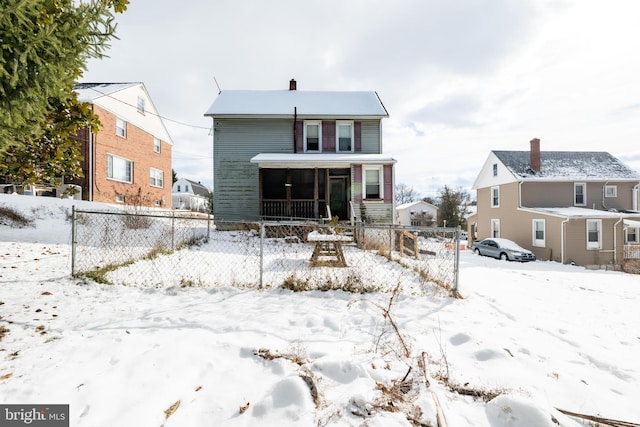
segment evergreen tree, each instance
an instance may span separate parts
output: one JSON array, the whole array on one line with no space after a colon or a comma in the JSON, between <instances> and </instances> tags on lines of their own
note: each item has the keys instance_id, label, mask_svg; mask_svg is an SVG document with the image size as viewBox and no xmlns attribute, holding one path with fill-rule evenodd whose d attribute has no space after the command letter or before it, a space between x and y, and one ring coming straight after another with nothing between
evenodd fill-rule
<instances>
[{"instance_id":1,"label":"evergreen tree","mask_svg":"<svg viewBox=\"0 0 640 427\"><path fill-rule=\"evenodd\" d=\"M469 193L461 189L454 190L445 185L443 189L441 189L439 199L438 226L455 227L461 226L462 230L466 228L467 203L470 198Z\"/></svg>"},{"instance_id":2,"label":"evergreen tree","mask_svg":"<svg viewBox=\"0 0 640 427\"><path fill-rule=\"evenodd\" d=\"M0 152L10 147L41 141L53 116L60 105L68 100L74 84L81 76L88 59L103 57L108 41L115 33L114 13L125 11L129 0L2 0L0 7Z\"/></svg>"}]
</instances>

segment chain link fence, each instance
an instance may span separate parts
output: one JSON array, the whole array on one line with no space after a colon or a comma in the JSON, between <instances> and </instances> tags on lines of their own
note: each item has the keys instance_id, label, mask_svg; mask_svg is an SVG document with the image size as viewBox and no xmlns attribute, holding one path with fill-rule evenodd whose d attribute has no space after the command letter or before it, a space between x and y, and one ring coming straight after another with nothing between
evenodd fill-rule
<instances>
[{"instance_id":1,"label":"chain link fence","mask_svg":"<svg viewBox=\"0 0 640 427\"><path fill-rule=\"evenodd\" d=\"M76 276L84 275L103 283L156 288L233 286L245 288L286 288L297 291L308 290L344 290L354 292L388 291L400 284L402 291L418 294L439 295L456 293L459 252L459 229L437 228L328 224L309 222L237 222L215 221L208 215L181 214L176 211L155 213L73 210L72 273Z\"/></svg>"}]
</instances>

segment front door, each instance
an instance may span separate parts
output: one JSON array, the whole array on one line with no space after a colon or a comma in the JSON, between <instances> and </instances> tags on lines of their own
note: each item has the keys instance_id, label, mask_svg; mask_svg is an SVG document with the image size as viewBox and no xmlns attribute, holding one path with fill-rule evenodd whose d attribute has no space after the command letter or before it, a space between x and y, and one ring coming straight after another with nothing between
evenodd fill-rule
<instances>
[{"instance_id":1,"label":"front door","mask_svg":"<svg viewBox=\"0 0 640 427\"><path fill-rule=\"evenodd\" d=\"M337 216L341 220L348 220L348 209L347 186L347 177L330 177L330 208L333 216Z\"/></svg>"}]
</instances>

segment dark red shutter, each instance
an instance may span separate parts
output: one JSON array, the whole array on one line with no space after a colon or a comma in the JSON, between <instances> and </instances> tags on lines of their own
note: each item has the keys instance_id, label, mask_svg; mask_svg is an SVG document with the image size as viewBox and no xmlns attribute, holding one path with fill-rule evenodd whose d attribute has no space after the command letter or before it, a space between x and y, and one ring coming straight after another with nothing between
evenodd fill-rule
<instances>
[{"instance_id":1,"label":"dark red shutter","mask_svg":"<svg viewBox=\"0 0 640 427\"><path fill-rule=\"evenodd\" d=\"M354 151L357 152L361 152L362 147L361 128L361 122L354 122Z\"/></svg>"},{"instance_id":2,"label":"dark red shutter","mask_svg":"<svg viewBox=\"0 0 640 427\"><path fill-rule=\"evenodd\" d=\"M393 193L392 171L393 165L384 165L383 169L384 189L384 203L391 203L393 198L392 199Z\"/></svg>"},{"instance_id":3,"label":"dark red shutter","mask_svg":"<svg viewBox=\"0 0 640 427\"><path fill-rule=\"evenodd\" d=\"M322 151L327 152L336 152L336 121L322 121Z\"/></svg>"},{"instance_id":4,"label":"dark red shutter","mask_svg":"<svg viewBox=\"0 0 640 427\"><path fill-rule=\"evenodd\" d=\"M357 190L359 186L359 190L355 192L355 200L354 198L355 203L361 203L363 199L362 195L364 190L362 180L362 165L354 165L354 183Z\"/></svg>"},{"instance_id":5,"label":"dark red shutter","mask_svg":"<svg viewBox=\"0 0 640 427\"><path fill-rule=\"evenodd\" d=\"M296 121L295 136L296 139L295 144L295 152L300 153L304 152L303 130L303 122L301 121Z\"/></svg>"}]
</instances>

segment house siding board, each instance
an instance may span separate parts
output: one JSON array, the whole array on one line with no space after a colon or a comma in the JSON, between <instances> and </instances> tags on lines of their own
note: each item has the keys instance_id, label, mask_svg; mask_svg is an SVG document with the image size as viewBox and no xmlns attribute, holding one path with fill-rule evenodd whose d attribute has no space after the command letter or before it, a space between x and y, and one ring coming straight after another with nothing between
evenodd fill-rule
<instances>
[{"instance_id":1,"label":"house siding board","mask_svg":"<svg viewBox=\"0 0 640 427\"><path fill-rule=\"evenodd\" d=\"M633 199L633 188L638 183L632 182L601 181L595 182L581 181L577 180L576 182L586 183L586 202L585 207L602 210L607 210L614 209L619 210L632 209ZM522 186L522 205L530 207L568 207L574 205L574 182L524 182ZM617 198L609 197L603 198L604 185L613 185L617 186Z\"/></svg>"},{"instance_id":2,"label":"house siding board","mask_svg":"<svg viewBox=\"0 0 640 427\"><path fill-rule=\"evenodd\" d=\"M250 163L250 159L258 153L265 152L293 153L293 128L291 120L283 119L279 120L249 119L215 119L214 160L214 214L218 219L233 220L258 220L260 216L258 184L258 165Z\"/></svg>"},{"instance_id":3,"label":"house siding board","mask_svg":"<svg viewBox=\"0 0 640 427\"><path fill-rule=\"evenodd\" d=\"M380 120L361 120L363 121L356 122L354 126L355 138L354 146L356 151L358 151L364 154L374 154L381 153ZM357 131L358 123L360 124L360 132ZM358 134L360 134L360 141L358 141Z\"/></svg>"},{"instance_id":4,"label":"house siding board","mask_svg":"<svg viewBox=\"0 0 640 427\"><path fill-rule=\"evenodd\" d=\"M324 120L322 123L322 152L336 152L336 122Z\"/></svg>"},{"instance_id":5,"label":"house siding board","mask_svg":"<svg viewBox=\"0 0 640 427\"><path fill-rule=\"evenodd\" d=\"M388 204L392 202L393 198L393 192L392 165L384 165L383 169L384 191L384 202Z\"/></svg>"}]
</instances>

